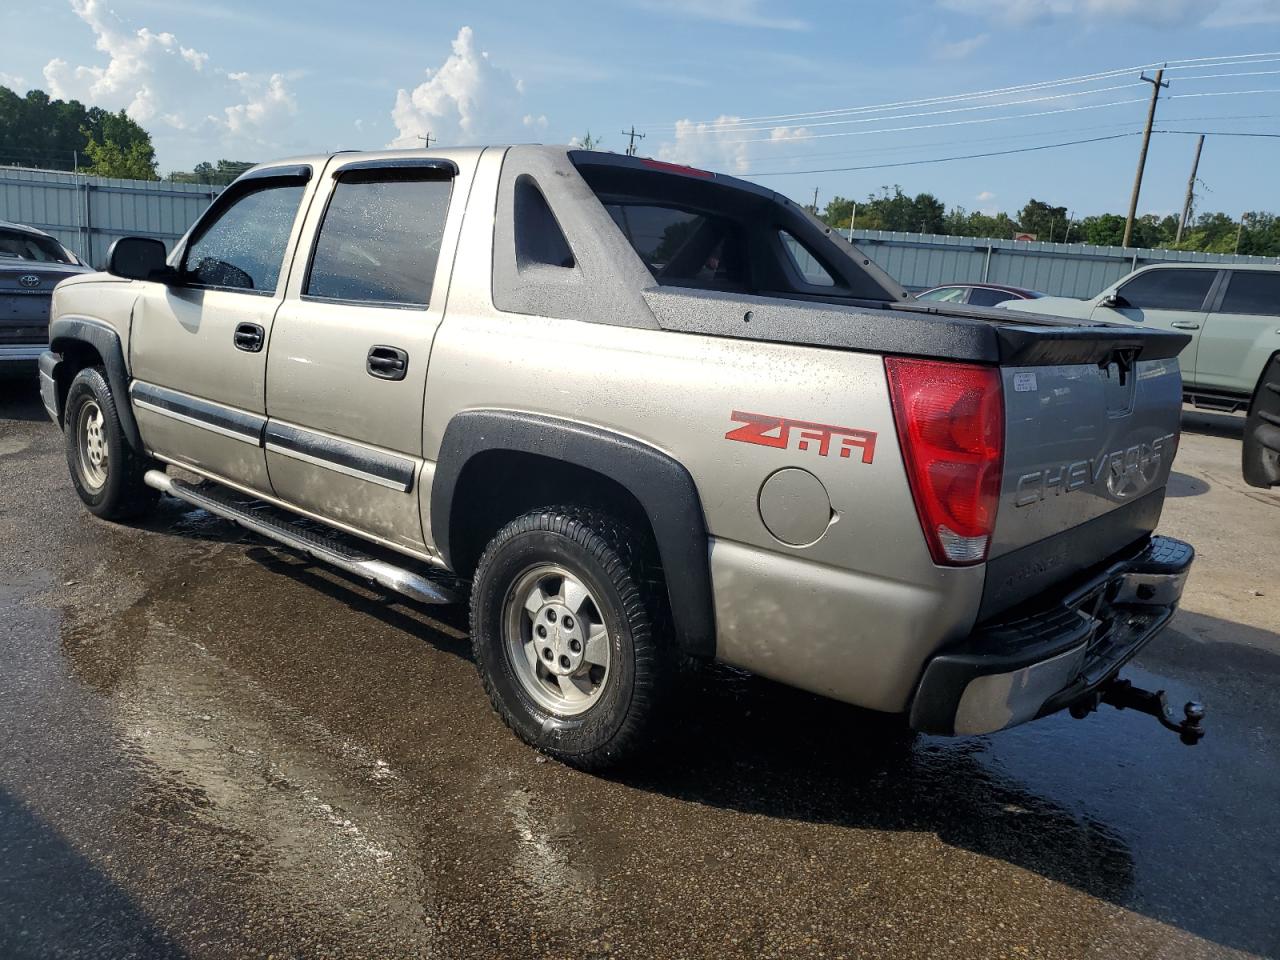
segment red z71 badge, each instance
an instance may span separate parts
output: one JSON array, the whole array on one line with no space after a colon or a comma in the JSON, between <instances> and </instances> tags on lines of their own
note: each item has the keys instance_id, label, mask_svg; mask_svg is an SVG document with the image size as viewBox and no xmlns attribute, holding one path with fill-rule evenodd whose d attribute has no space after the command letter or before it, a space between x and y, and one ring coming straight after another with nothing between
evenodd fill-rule
<instances>
[{"instance_id":1,"label":"red z71 badge","mask_svg":"<svg viewBox=\"0 0 1280 960\"><path fill-rule=\"evenodd\" d=\"M816 443L818 455L825 457L829 455L833 441L838 439L839 457L849 458L854 447L861 450L861 460L865 465L873 462L877 432L797 420L782 417L737 411L732 411L731 420L745 425L731 430L725 435L726 439L783 449L789 448L792 430L799 434L798 450L807 451Z\"/></svg>"}]
</instances>

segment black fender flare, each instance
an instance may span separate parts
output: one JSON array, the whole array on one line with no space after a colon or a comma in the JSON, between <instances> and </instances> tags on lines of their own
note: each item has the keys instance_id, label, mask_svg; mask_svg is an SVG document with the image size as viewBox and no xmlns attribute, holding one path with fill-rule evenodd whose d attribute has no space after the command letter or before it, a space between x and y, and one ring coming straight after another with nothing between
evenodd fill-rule
<instances>
[{"instance_id":1,"label":"black fender flare","mask_svg":"<svg viewBox=\"0 0 1280 960\"><path fill-rule=\"evenodd\" d=\"M129 399L129 386L130 378L121 338L115 330L100 321L78 316L63 316L51 321L49 326L50 348L55 353L63 353L69 344L79 342L92 346L102 358L108 381L116 401L118 416L130 446L140 454L144 449ZM56 368L49 373L56 379Z\"/></svg>"},{"instance_id":2,"label":"black fender flare","mask_svg":"<svg viewBox=\"0 0 1280 960\"><path fill-rule=\"evenodd\" d=\"M625 435L550 417L500 410L471 410L456 414L446 427L436 464L430 499L431 533L444 561L452 567L450 549L453 504L458 481L470 459L483 452L504 451L534 454L555 459L607 476L625 488L644 509L653 530L664 572L675 630L684 651L695 656L712 657L715 652L715 623L711 581L708 533L696 484L686 468L668 454Z\"/></svg>"}]
</instances>

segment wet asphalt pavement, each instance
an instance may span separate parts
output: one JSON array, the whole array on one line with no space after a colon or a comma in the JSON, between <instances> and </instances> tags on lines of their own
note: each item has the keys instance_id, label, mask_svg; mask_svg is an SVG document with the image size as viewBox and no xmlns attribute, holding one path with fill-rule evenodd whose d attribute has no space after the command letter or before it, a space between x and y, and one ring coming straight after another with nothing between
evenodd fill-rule
<instances>
[{"instance_id":1,"label":"wet asphalt pavement","mask_svg":"<svg viewBox=\"0 0 1280 960\"><path fill-rule=\"evenodd\" d=\"M1190 414L1161 531L1193 541L1201 554L1175 625L1144 653L1129 676L1208 706L1207 739L1190 749L1147 717L1107 709L1081 722L1062 715L984 739L909 739L875 717L742 675L716 670L698 682L672 743L648 765L606 780L543 761L511 736L492 713L468 658L463 611L411 606L262 545L228 524L169 500L142 526L101 523L82 509L68 482L61 441L26 380L0 380L0 958L251 957L1208 957L1280 954L1280 496L1249 489L1239 480L1239 418Z\"/></svg>"}]
</instances>

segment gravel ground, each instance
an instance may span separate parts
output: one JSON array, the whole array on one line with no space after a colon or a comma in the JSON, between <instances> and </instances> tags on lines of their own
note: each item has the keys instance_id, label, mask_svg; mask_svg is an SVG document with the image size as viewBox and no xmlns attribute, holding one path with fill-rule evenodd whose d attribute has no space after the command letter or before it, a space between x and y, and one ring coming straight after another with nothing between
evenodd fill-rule
<instances>
[{"instance_id":1,"label":"gravel ground","mask_svg":"<svg viewBox=\"0 0 1280 960\"><path fill-rule=\"evenodd\" d=\"M1189 750L1149 718L1107 709L1081 722L1062 715L984 739L905 738L880 719L740 674L713 670L690 698L678 737L652 762L614 778L591 777L543 760L517 742L492 714L468 658L463 612L410 606L263 546L226 523L167 499L145 525L113 527L84 512L68 484L61 439L26 379L0 382L0 958L103 957L1021 957L1190 958L1280 954L1280 496L1250 489L1239 478L1240 418L1190 412L1161 530L1195 543L1200 555L1174 626L1142 654L1130 676L1208 706L1207 739Z\"/></svg>"}]
</instances>

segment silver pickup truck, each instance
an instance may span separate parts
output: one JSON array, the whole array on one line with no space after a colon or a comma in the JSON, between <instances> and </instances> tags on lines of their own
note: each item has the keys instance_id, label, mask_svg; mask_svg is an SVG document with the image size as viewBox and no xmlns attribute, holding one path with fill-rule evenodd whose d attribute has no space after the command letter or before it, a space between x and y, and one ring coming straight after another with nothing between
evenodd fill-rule
<instances>
[{"instance_id":1,"label":"silver pickup truck","mask_svg":"<svg viewBox=\"0 0 1280 960\"><path fill-rule=\"evenodd\" d=\"M469 599L474 660L496 710L522 739L570 764L598 769L649 741L684 664L714 658L829 697L905 717L915 730L948 735L985 734L1065 708L1082 717L1103 702L1146 710L1193 743L1202 733L1197 704L1176 719L1162 698L1116 679L1120 670L1172 617L1194 554L1187 544L1154 535L1179 434L1181 334L916 302L856 249L785 197L737 179L657 161L548 146L317 155L254 167L221 195L170 254L153 239L116 240L107 272L63 281L54 295L51 350L40 361L43 402L64 431L72 483L89 510L109 520L139 516L164 491L352 574L430 604Z\"/></svg>"}]
</instances>

